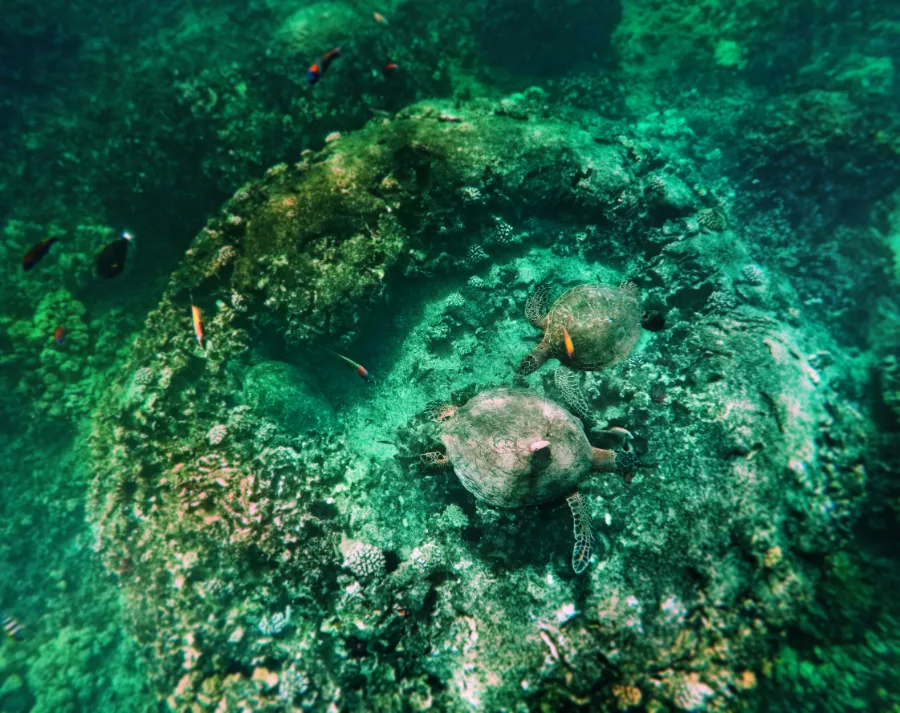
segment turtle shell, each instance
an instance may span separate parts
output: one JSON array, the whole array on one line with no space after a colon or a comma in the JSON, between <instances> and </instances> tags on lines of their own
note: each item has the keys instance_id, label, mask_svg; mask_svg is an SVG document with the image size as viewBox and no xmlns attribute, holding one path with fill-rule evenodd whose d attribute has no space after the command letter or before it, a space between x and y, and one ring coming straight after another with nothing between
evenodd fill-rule
<instances>
[{"instance_id":1,"label":"turtle shell","mask_svg":"<svg viewBox=\"0 0 900 713\"><path fill-rule=\"evenodd\" d=\"M479 499L497 507L518 507L536 504L570 494L579 482L592 468L592 449L580 421L559 405L533 393L500 387L476 395L443 424L442 441L446 447L450 462L464 487Z\"/></svg>"},{"instance_id":2,"label":"turtle shell","mask_svg":"<svg viewBox=\"0 0 900 713\"><path fill-rule=\"evenodd\" d=\"M549 346L549 355L558 359L565 365L584 371L597 371L619 362L631 352L639 338L643 311L637 288L627 283L620 286L593 284L579 285L562 294L552 305L548 314L543 342ZM566 352L563 326L567 330L573 346L573 353L571 359Z\"/></svg>"}]
</instances>

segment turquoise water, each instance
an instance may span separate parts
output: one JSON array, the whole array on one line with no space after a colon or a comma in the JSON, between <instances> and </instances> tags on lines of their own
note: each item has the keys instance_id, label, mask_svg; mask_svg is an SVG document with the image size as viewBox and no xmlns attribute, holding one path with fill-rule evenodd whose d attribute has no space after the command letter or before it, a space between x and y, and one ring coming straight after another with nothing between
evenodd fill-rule
<instances>
[{"instance_id":1,"label":"turquoise water","mask_svg":"<svg viewBox=\"0 0 900 713\"><path fill-rule=\"evenodd\" d=\"M896 599L900 390L897 246L900 229L898 94L900 23L892 3L650 2L478 2L300 3L30 4L13 0L0 11L0 220L5 278L0 285L0 509L0 613L9 634L0 639L0 712L138 711L892 711L900 708Z\"/></svg>"}]
</instances>

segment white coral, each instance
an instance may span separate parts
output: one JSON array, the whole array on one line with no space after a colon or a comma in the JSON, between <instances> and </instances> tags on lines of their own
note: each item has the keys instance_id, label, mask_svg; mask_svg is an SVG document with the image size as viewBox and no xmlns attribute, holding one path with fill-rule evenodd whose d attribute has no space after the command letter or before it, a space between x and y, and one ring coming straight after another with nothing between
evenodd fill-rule
<instances>
[{"instance_id":1,"label":"white coral","mask_svg":"<svg viewBox=\"0 0 900 713\"><path fill-rule=\"evenodd\" d=\"M223 424L217 424L210 429L207 435L207 439L211 445L218 445L224 440L227 434L227 427Z\"/></svg>"},{"instance_id":2,"label":"white coral","mask_svg":"<svg viewBox=\"0 0 900 713\"><path fill-rule=\"evenodd\" d=\"M675 705L684 710L689 711L693 711L702 710L705 706L705 700L714 694L714 690L701 681L697 673L690 673L682 682L676 691L674 698Z\"/></svg>"},{"instance_id":3,"label":"white coral","mask_svg":"<svg viewBox=\"0 0 900 713\"><path fill-rule=\"evenodd\" d=\"M346 552L343 566L351 571L358 579L365 580L373 579L383 574L385 570L386 564L384 555L380 549L373 545L359 542L352 544Z\"/></svg>"}]
</instances>

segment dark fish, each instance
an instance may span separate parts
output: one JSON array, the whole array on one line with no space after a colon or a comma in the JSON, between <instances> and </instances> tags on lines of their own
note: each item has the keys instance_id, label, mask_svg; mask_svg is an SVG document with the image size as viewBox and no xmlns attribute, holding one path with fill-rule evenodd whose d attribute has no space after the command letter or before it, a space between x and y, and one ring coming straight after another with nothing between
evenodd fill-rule
<instances>
[{"instance_id":1,"label":"dark fish","mask_svg":"<svg viewBox=\"0 0 900 713\"><path fill-rule=\"evenodd\" d=\"M399 64L392 62L387 62L384 66L382 71L384 76L387 77L393 75L399 68Z\"/></svg>"},{"instance_id":2,"label":"dark fish","mask_svg":"<svg viewBox=\"0 0 900 713\"><path fill-rule=\"evenodd\" d=\"M5 615L0 615L0 626L2 626L8 636L17 641L22 641L25 639L24 632L24 627L13 618Z\"/></svg>"},{"instance_id":3,"label":"dark fish","mask_svg":"<svg viewBox=\"0 0 900 713\"><path fill-rule=\"evenodd\" d=\"M134 238L128 233L124 233L121 238L105 246L101 252L97 255L96 262L96 271L98 276L106 279L115 277L122 273L124 269L130 241Z\"/></svg>"},{"instance_id":4,"label":"dark fish","mask_svg":"<svg viewBox=\"0 0 900 713\"><path fill-rule=\"evenodd\" d=\"M36 243L30 247L24 256L22 262L23 270L28 271L34 268L47 254L51 246L58 241L58 238L52 238Z\"/></svg>"},{"instance_id":5,"label":"dark fish","mask_svg":"<svg viewBox=\"0 0 900 713\"><path fill-rule=\"evenodd\" d=\"M307 72L307 79L310 85L316 84L330 65L332 61L340 55L341 48L337 47L330 50L323 55L320 61L311 65Z\"/></svg>"}]
</instances>

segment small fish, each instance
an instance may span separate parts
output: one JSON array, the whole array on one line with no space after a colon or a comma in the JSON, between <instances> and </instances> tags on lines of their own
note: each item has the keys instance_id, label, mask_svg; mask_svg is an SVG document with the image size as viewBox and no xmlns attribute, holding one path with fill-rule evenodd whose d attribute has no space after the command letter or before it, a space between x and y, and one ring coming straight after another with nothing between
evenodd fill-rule
<instances>
[{"instance_id":1,"label":"small fish","mask_svg":"<svg viewBox=\"0 0 900 713\"><path fill-rule=\"evenodd\" d=\"M378 12L373 12L372 16L375 21L380 24L388 24L387 20L384 15Z\"/></svg>"},{"instance_id":2,"label":"small fish","mask_svg":"<svg viewBox=\"0 0 900 713\"><path fill-rule=\"evenodd\" d=\"M327 71L330 65L333 60L340 56L341 51L341 47L337 47L330 50L324 54L321 60L321 72Z\"/></svg>"},{"instance_id":3,"label":"small fish","mask_svg":"<svg viewBox=\"0 0 900 713\"><path fill-rule=\"evenodd\" d=\"M603 433L620 438L624 440L633 440L633 434L625 428L617 426L615 426L600 432Z\"/></svg>"},{"instance_id":4,"label":"small fish","mask_svg":"<svg viewBox=\"0 0 900 713\"><path fill-rule=\"evenodd\" d=\"M307 72L307 79L310 85L316 84L335 58L339 57L341 49L339 46L330 50L323 55L320 61L311 65Z\"/></svg>"},{"instance_id":5,"label":"small fish","mask_svg":"<svg viewBox=\"0 0 900 713\"><path fill-rule=\"evenodd\" d=\"M393 115L389 112L385 110L368 106L367 109L375 116L383 118L391 118Z\"/></svg>"},{"instance_id":6,"label":"small fish","mask_svg":"<svg viewBox=\"0 0 900 713\"><path fill-rule=\"evenodd\" d=\"M360 378L370 383L376 383L376 381L362 365L338 353L331 350L326 350L338 357L351 366Z\"/></svg>"},{"instance_id":7,"label":"small fish","mask_svg":"<svg viewBox=\"0 0 900 713\"><path fill-rule=\"evenodd\" d=\"M24 627L17 621L13 618L5 615L0 615L0 624L6 632L9 637L16 641L22 641L25 639L24 632Z\"/></svg>"},{"instance_id":8,"label":"small fish","mask_svg":"<svg viewBox=\"0 0 900 713\"><path fill-rule=\"evenodd\" d=\"M204 338L204 328L202 318L202 314L199 308L193 303L193 300L191 296L191 308L194 331L197 340L202 349L203 346Z\"/></svg>"},{"instance_id":9,"label":"small fish","mask_svg":"<svg viewBox=\"0 0 900 713\"><path fill-rule=\"evenodd\" d=\"M563 332L563 336L564 346L567 357L571 360L574 354L574 346L572 342L571 338L565 326L562 327Z\"/></svg>"},{"instance_id":10,"label":"small fish","mask_svg":"<svg viewBox=\"0 0 900 713\"><path fill-rule=\"evenodd\" d=\"M124 232L121 238L105 246L101 252L97 255L96 262L96 271L98 276L105 279L116 277L123 272L128 251L129 245L134 238L131 234Z\"/></svg>"},{"instance_id":11,"label":"small fish","mask_svg":"<svg viewBox=\"0 0 900 713\"><path fill-rule=\"evenodd\" d=\"M61 344L65 341L66 331L64 325L58 325L54 332L54 340L57 345Z\"/></svg>"},{"instance_id":12,"label":"small fish","mask_svg":"<svg viewBox=\"0 0 900 713\"><path fill-rule=\"evenodd\" d=\"M389 62L384 65L382 72L385 77L393 75L399 68L398 64L393 62Z\"/></svg>"},{"instance_id":13,"label":"small fish","mask_svg":"<svg viewBox=\"0 0 900 713\"><path fill-rule=\"evenodd\" d=\"M52 238L33 244L23 257L22 266L24 271L28 271L34 268L47 254L52 245L58 242L58 238Z\"/></svg>"}]
</instances>

